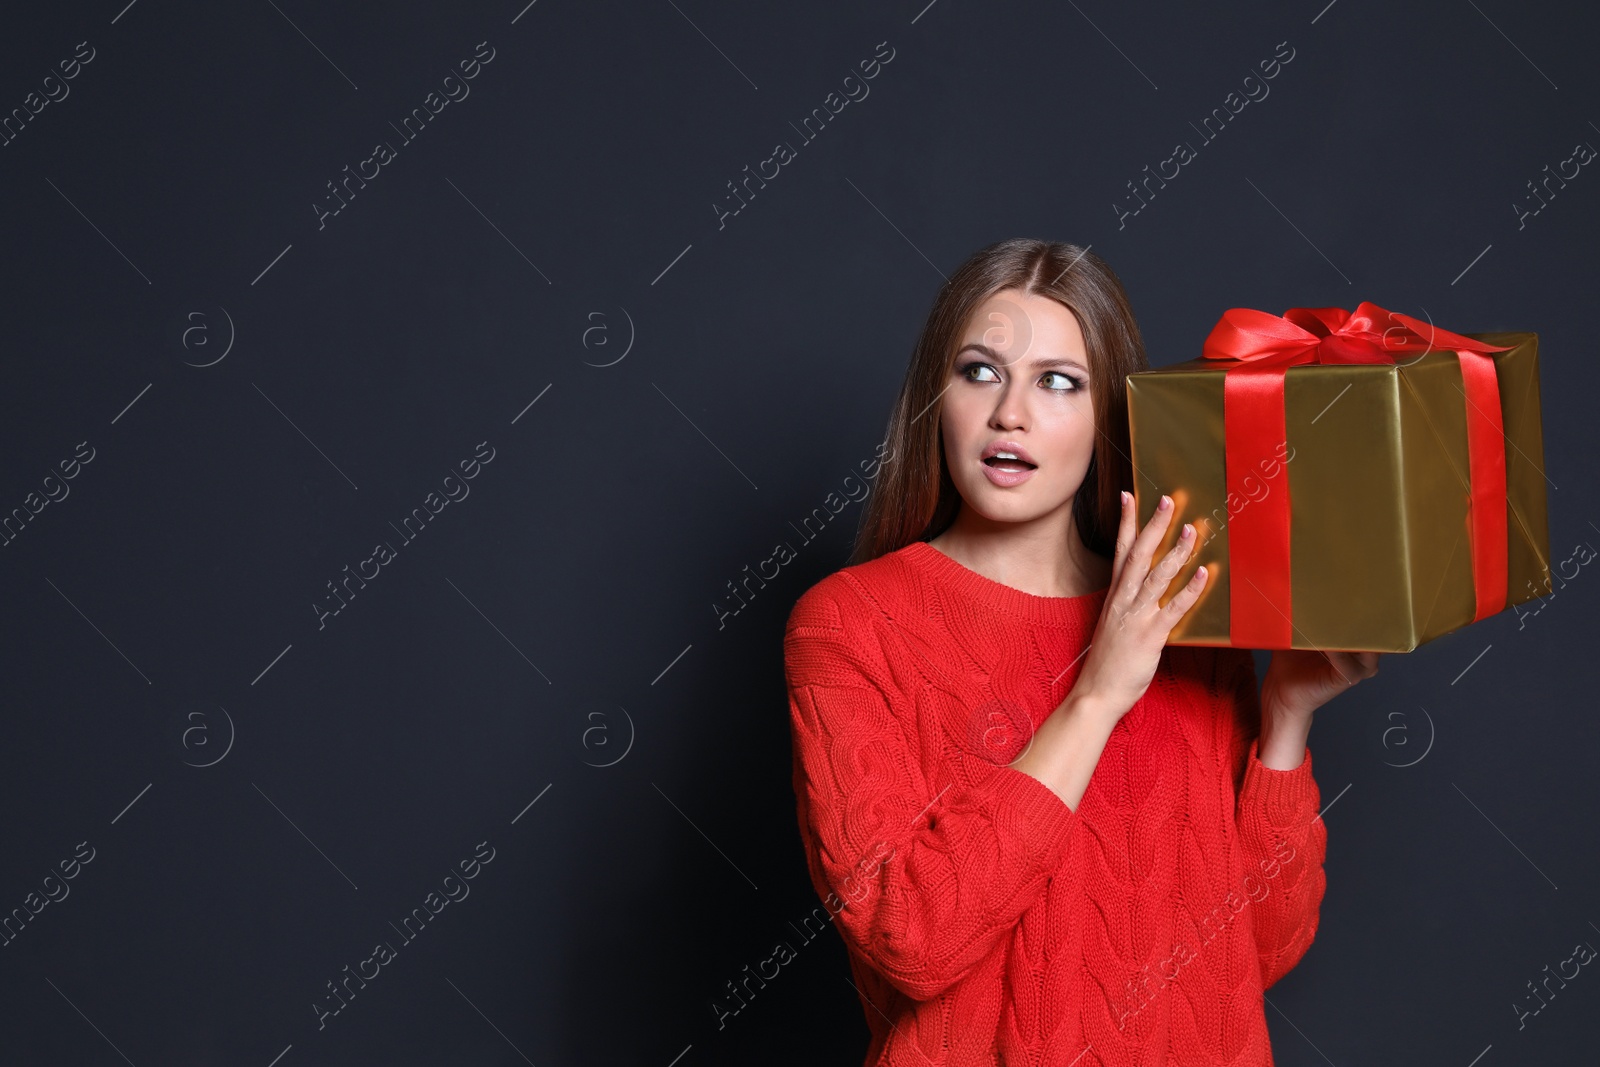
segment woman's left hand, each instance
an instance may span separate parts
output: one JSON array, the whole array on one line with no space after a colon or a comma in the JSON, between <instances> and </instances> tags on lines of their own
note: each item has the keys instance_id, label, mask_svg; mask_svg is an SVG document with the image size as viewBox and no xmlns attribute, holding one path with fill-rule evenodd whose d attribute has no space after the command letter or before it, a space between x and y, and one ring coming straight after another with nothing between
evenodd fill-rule
<instances>
[{"instance_id":1,"label":"woman's left hand","mask_svg":"<svg viewBox=\"0 0 1600 1067\"><path fill-rule=\"evenodd\" d=\"M1274 650L1263 684L1261 698L1263 715L1280 718L1309 718L1315 710L1335 696L1377 672L1380 653L1368 651L1361 652L1280 649Z\"/></svg>"}]
</instances>

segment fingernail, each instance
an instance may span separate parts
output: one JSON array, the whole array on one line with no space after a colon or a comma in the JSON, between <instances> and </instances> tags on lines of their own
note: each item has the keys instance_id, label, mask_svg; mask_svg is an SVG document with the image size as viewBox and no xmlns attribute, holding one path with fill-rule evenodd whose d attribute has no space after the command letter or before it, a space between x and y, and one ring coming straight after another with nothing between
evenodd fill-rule
<instances>
[{"instance_id":1,"label":"fingernail","mask_svg":"<svg viewBox=\"0 0 1600 1067\"><path fill-rule=\"evenodd\" d=\"M1185 539L1191 536L1193 532L1193 525L1185 522L1180 535Z\"/></svg>"},{"instance_id":2,"label":"fingernail","mask_svg":"<svg viewBox=\"0 0 1600 1067\"><path fill-rule=\"evenodd\" d=\"M1206 576L1208 572L1206 566L1202 566L1197 569L1196 574L1197 576L1202 577Z\"/></svg>"},{"instance_id":3,"label":"fingernail","mask_svg":"<svg viewBox=\"0 0 1600 1067\"><path fill-rule=\"evenodd\" d=\"M1161 498L1158 506L1159 510L1165 511L1171 506L1171 500L1169 496L1163 495Z\"/></svg>"},{"instance_id":4,"label":"fingernail","mask_svg":"<svg viewBox=\"0 0 1600 1067\"><path fill-rule=\"evenodd\" d=\"M1122 491L1120 494L1121 506L1126 507L1129 500L1129 495L1127 491Z\"/></svg>"}]
</instances>

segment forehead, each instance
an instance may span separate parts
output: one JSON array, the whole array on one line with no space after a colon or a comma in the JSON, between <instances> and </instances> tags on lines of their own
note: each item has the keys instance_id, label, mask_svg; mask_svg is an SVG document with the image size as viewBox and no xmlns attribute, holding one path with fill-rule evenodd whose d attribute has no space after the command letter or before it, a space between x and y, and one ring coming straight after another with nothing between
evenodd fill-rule
<instances>
[{"instance_id":1,"label":"forehead","mask_svg":"<svg viewBox=\"0 0 1600 1067\"><path fill-rule=\"evenodd\" d=\"M1034 294L1024 294L1014 290L1004 290L991 296L977 306L969 317L960 339L961 345L980 345L996 351L1006 352L1011 358L1034 356L1044 359L1055 357L1085 360L1086 348L1080 324L1072 311L1055 300Z\"/></svg>"}]
</instances>

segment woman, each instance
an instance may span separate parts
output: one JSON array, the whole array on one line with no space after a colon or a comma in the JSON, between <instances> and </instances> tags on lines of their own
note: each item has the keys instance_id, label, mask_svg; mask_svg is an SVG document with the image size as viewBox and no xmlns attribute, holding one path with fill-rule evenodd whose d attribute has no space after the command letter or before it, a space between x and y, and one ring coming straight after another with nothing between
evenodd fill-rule
<instances>
[{"instance_id":1,"label":"woman","mask_svg":"<svg viewBox=\"0 0 1600 1067\"><path fill-rule=\"evenodd\" d=\"M1206 590L1204 567L1171 592L1197 538L1189 522L1169 538L1179 507L1168 496L1141 531L1133 508L1124 376L1148 365L1123 286L1100 258L1073 245L1016 239L981 250L942 288L919 339L889 426L888 450L849 565L810 588L792 609L785 638L798 817L812 879L846 945L872 1038L866 1064L1271 1065L1262 993L1298 962L1314 938L1324 886L1325 831L1306 741L1314 709L1377 668L1377 653L1275 651L1260 694L1249 650L1165 646L1170 630Z\"/></svg>"}]
</instances>

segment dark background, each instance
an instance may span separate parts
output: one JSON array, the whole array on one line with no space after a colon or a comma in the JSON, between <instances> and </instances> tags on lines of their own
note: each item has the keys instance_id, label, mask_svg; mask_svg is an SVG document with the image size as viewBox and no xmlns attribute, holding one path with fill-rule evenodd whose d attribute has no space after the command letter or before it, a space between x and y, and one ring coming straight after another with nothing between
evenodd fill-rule
<instances>
[{"instance_id":1,"label":"dark background","mask_svg":"<svg viewBox=\"0 0 1600 1067\"><path fill-rule=\"evenodd\" d=\"M803 546L793 528L875 452L912 343L943 276L979 247L1013 235L1088 243L1125 281L1156 365L1192 358L1223 308L1378 304L1458 330L1539 332L1553 563L1600 539L1595 489L1594 239L1600 180L1587 167L1536 215L1517 219L1529 182L1599 138L1593 18L1559 5L1506 3L1003 4L459 3L221 5L115 0L8 12L0 39L0 113L10 114L86 41L95 57L0 150L4 320L1 516L62 490L0 550L6 709L0 719L0 914L67 886L0 950L0 1062L82 1064L859 1063L868 1035L836 933L815 940L720 1030L711 1004L816 907L794 819L781 627L799 593L844 563L860 504ZM1326 895L1317 943L1267 998L1279 1064L1593 1062L1600 981L1588 967L1536 1016L1527 986L1600 935L1592 653L1600 580L1582 568L1530 617L1511 610L1421 647L1324 709L1310 738L1329 822ZM1283 42L1295 56L1212 144L1191 130ZM811 144L792 129L883 43L894 57ZM494 57L410 144L393 128L482 43ZM393 929L480 846L492 859L410 944ZM1139 214L1119 221L1113 204L1184 139L1199 153ZM397 146L392 161L320 229L315 204L381 140ZM782 139L798 156L720 228L714 205ZM397 954L322 1030L313 1007L382 940ZM735 615L728 586L788 539L800 554ZM397 554L336 616L328 587L383 540ZM409 544L394 527L433 493L464 488ZM483 441L494 456L470 481L446 481ZM80 849L94 858L65 883L45 879ZM75 478L47 481L87 441Z\"/></svg>"}]
</instances>

